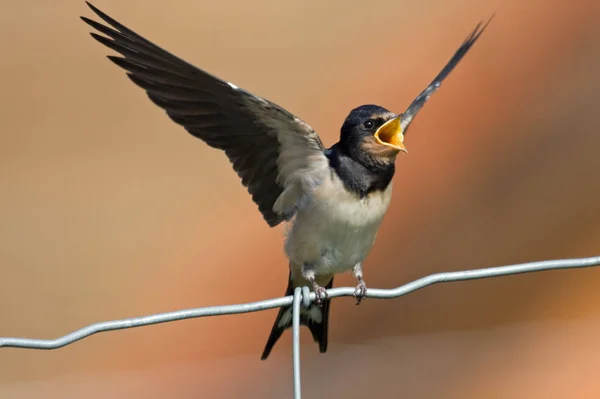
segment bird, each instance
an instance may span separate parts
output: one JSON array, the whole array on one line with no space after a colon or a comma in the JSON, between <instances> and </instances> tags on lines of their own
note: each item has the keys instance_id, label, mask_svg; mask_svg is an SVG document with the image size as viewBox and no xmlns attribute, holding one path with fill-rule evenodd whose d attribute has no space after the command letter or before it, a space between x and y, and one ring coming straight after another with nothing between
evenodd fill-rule
<instances>
[{"instance_id":1,"label":"bird","mask_svg":"<svg viewBox=\"0 0 600 399\"><path fill-rule=\"evenodd\" d=\"M351 110L341 126L338 142L327 149L319 136L307 123L275 103L245 90L230 82L218 78L168 52L109 16L90 3L85 2L104 24L85 17L80 18L95 30L90 36L120 55L107 57L124 70L131 81L144 90L151 101L163 110L176 123L209 146L223 151L268 225L273 227L285 222L284 250L289 262L289 276L285 295L291 295L296 287L307 287L315 293L315 301L301 311L300 323L308 328L321 353L327 352L330 303L327 292L333 285L334 275L351 271L358 284L354 292L357 305L366 296L367 290L363 273L363 263L375 241L378 230L391 201L392 184L397 156L407 150L403 142L408 128L417 113L479 38L493 17L478 23L436 77L410 104L404 113L396 114L381 106L370 104L359 106ZM280 307L260 360L266 359L284 331L291 326L292 316L291 306Z\"/></svg>"}]
</instances>

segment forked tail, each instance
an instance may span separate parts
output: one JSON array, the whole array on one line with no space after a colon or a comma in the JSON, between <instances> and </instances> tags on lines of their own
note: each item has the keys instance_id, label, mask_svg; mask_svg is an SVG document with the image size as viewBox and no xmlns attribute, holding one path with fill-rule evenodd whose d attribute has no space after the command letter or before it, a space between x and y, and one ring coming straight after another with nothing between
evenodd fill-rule
<instances>
[{"instance_id":1,"label":"forked tail","mask_svg":"<svg viewBox=\"0 0 600 399\"><path fill-rule=\"evenodd\" d=\"M325 299L321 307L317 307L314 303L307 309L301 308L300 320L300 324L307 326L311 333L314 341L318 343L320 352L324 354L327 350L328 340L328 324L330 303L330 299ZM269 355L272 349L286 329L290 328L292 324L292 305L280 308L279 312L273 326L269 337L260 360L265 360ZM285 296L293 295L294 287L290 273L288 284L285 294ZM325 288L330 289L333 285L333 277Z\"/></svg>"}]
</instances>

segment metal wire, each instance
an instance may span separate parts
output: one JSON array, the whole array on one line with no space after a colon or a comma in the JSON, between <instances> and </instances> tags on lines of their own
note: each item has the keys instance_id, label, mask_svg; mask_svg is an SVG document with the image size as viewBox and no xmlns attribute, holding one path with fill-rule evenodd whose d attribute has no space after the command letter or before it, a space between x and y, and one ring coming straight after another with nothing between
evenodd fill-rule
<instances>
[{"instance_id":1,"label":"metal wire","mask_svg":"<svg viewBox=\"0 0 600 399\"><path fill-rule=\"evenodd\" d=\"M292 328L293 346L292 350L293 354L293 370L294 392L294 399L301 399L300 361L300 303L302 299L302 287L297 287L294 292L292 315L293 315L292 322Z\"/></svg>"},{"instance_id":2,"label":"metal wire","mask_svg":"<svg viewBox=\"0 0 600 399\"><path fill-rule=\"evenodd\" d=\"M119 320L100 322L79 329L59 338L47 340L41 339L15 338L9 337L0 339L0 347L7 347L33 349L56 349L73 343L96 333L144 326L193 318L254 312L293 304L293 357L294 395L295 399L300 399L300 370L299 317L301 304L305 306L316 299L313 291L309 295L309 303L306 296L307 290L296 289L293 296L284 297L249 303L191 309ZM471 280L558 269L583 268L600 265L600 256L585 258L544 261L462 271L438 273L427 276L393 289L368 289L366 297L370 298L387 299L399 297L437 283ZM348 287L327 289L328 298L333 298L353 295L355 289Z\"/></svg>"}]
</instances>

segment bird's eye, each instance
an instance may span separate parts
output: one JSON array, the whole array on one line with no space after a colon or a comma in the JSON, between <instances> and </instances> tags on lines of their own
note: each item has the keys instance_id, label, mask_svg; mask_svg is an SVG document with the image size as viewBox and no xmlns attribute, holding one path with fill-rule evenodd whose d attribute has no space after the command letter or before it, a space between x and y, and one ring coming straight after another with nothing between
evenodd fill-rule
<instances>
[{"instance_id":1,"label":"bird's eye","mask_svg":"<svg viewBox=\"0 0 600 399\"><path fill-rule=\"evenodd\" d=\"M366 120L368 121L364 122L364 126L366 129L370 129L373 128L374 124L375 123L371 120Z\"/></svg>"}]
</instances>

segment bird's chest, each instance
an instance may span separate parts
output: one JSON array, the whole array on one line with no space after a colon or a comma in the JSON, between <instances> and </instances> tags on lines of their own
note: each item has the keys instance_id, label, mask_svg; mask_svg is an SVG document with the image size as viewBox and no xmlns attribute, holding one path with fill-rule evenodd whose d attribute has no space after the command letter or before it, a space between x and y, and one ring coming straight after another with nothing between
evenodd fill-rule
<instances>
[{"instance_id":1,"label":"bird's chest","mask_svg":"<svg viewBox=\"0 0 600 399\"><path fill-rule=\"evenodd\" d=\"M365 233L369 231L374 227L378 227L388 207L390 197L387 192L379 191L373 192L362 198L355 195L344 190L331 190L324 189L323 192L317 192L314 202L306 208L323 219L322 228L327 230L336 231L343 234L345 232Z\"/></svg>"},{"instance_id":2,"label":"bird's chest","mask_svg":"<svg viewBox=\"0 0 600 399\"><path fill-rule=\"evenodd\" d=\"M375 191L362 198L346 190L340 180L334 177L315 189L311 194L301 205L288 235L286 250L291 261L297 264L314 263L319 273L335 273L350 269L357 263L363 261L374 243L377 232L391 199L391 183L384 191Z\"/></svg>"}]
</instances>

